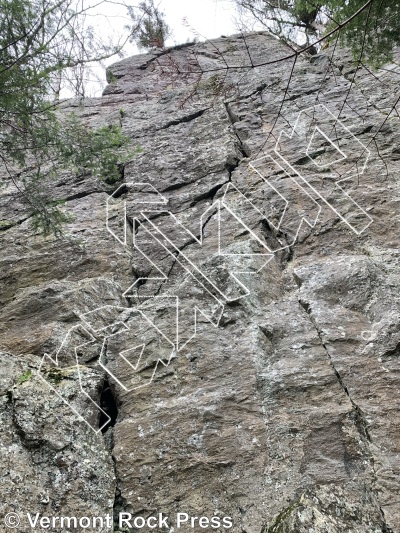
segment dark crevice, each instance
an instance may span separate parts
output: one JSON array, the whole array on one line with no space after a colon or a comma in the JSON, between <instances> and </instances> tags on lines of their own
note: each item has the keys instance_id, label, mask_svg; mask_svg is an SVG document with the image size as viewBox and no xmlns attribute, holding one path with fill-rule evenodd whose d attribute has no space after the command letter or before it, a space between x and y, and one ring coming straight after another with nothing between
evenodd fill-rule
<instances>
[{"instance_id":1,"label":"dark crevice","mask_svg":"<svg viewBox=\"0 0 400 533\"><path fill-rule=\"evenodd\" d=\"M128 188L126 184L122 185L117 191L113 193L112 198L116 199L117 198L121 197L123 194L127 194L129 192Z\"/></svg>"},{"instance_id":2,"label":"dark crevice","mask_svg":"<svg viewBox=\"0 0 400 533\"><path fill-rule=\"evenodd\" d=\"M256 88L253 92L249 94L242 97L242 99L246 99L250 98L255 95L259 95L267 88L267 84L265 83L263 83L257 87Z\"/></svg>"},{"instance_id":3,"label":"dark crevice","mask_svg":"<svg viewBox=\"0 0 400 533\"><path fill-rule=\"evenodd\" d=\"M155 294L158 295L160 291L163 286L168 280L171 273L175 265L178 261L178 259L182 251L193 244L199 244L199 242L203 237L203 232L205 227L212 217L214 216L215 212L212 212L202 225L201 230L201 235L196 236L196 237L189 240L176 250L170 253L175 254L175 259L172 264L167 274L166 279L162 281ZM219 190L225 183L218 186L217 190Z\"/></svg>"},{"instance_id":4,"label":"dark crevice","mask_svg":"<svg viewBox=\"0 0 400 533\"><path fill-rule=\"evenodd\" d=\"M94 194L102 192L100 191L94 190L96 191L84 191L67 196L64 200L66 202L71 201L77 199L83 198L87 196Z\"/></svg>"},{"instance_id":5,"label":"dark crevice","mask_svg":"<svg viewBox=\"0 0 400 533\"><path fill-rule=\"evenodd\" d=\"M146 284L148 280L148 277L144 277L142 278L138 278L136 281L136 286L138 290L141 286L142 286Z\"/></svg>"},{"instance_id":6,"label":"dark crevice","mask_svg":"<svg viewBox=\"0 0 400 533\"><path fill-rule=\"evenodd\" d=\"M160 131L166 129L167 129L172 126L178 125L182 123L186 123L194 120L202 116L208 109L203 109L171 121L167 123L156 131Z\"/></svg>"},{"instance_id":7,"label":"dark crevice","mask_svg":"<svg viewBox=\"0 0 400 533\"><path fill-rule=\"evenodd\" d=\"M282 270L286 268L287 264L293 260L294 256L294 247L288 244L288 238L287 234L279 230L274 229L266 219L261 219L261 229L266 243L271 250L277 250L275 253L275 258L280 266Z\"/></svg>"},{"instance_id":8,"label":"dark crevice","mask_svg":"<svg viewBox=\"0 0 400 533\"><path fill-rule=\"evenodd\" d=\"M136 293L137 295L141 287L143 286L147 283L152 270L151 270L147 272L141 273L138 271L132 266L132 272L136 279L135 280ZM132 295L131 296L127 295L129 296L125 296L127 302L127 306L128 308L132 308L137 306L137 301L136 296Z\"/></svg>"},{"instance_id":9,"label":"dark crevice","mask_svg":"<svg viewBox=\"0 0 400 533\"><path fill-rule=\"evenodd\" d=\"M105 378L102 391L100 395L100 407L105 413L101 412L99 422L99 428L101 428L102 433L105 433L110 427L114 427L116 423L118 416L118 408L117 401L111 388L109 382L107 378ZM106 424L108 417L110 418L109 422Z\"/></svg>"},{"instance_id":10,"label":"dark crevice","mask_svg":"<svg viewBox=\"0 0 400 533\"><path fill-rule=\"evenodd\" d=\"M275 352L276 347L276 343L273 329L269 326L265 326L259 325L259 328L260 330L268 340L270 342L273 349Z\"/></svg>"},{"instance_id":11,"label":"dark crevice","mask_svg":"<svg viewBox=\"0 0 400 533\"><path fill-rule=\"evenodd\" d=\"M124 163L117 163L116 165L118 173L118 178L114 177L107 178L106 177L104 181L109 185L115 185L124 181L125 179L125 168L126 164ZM122 122L120 125L121 125L122 128Z\"/></svg>"},{"instance_id":12,"label":"dark crevice","mask_svg":"<svg viewBox=\"0 0 400 533\"><path fill-rule=\"evenodd\" d=\"M136 218L133 220L134 232L135 236L137 234L140 227L142 223L141 222L141 221ZM132 229L133 231L133 226Z\"/></svg>"},{"instance_id":13,"label":"dark crevice","mask_svg":"<svg viewBox=\"0 0 400 533\"><path fill-rule=\"evenodd\" d=\"M120 483L120 479L119 479L116 460L114 454L113 456L114 442L112 438L112 445L110 449L111 457L113 462L115 479L115 491L113 507L114 527L113 531L117 532L121 530L119 530L119 515L127 510L128 504L126 500L122 495L121 490L119 487Z\"/></svg>"},{"instance_id":14,"label":"dark crevice","mask_svg":"<svg viewBox=\"0 0 400 533\"><path fill-rule=\"evenodd\" d=\"M228 116L230 122L232 126L234 126L236 122L240 121L239 117L233 112L228 102L225 102L225 106Z\"/></svg>"},{"instance_id":15,"label":"dark crevice","mask_svg":"<svg viewBox=\"0 0 400 533\"><path fill-rule=\"evenodd\" d=\"M299 299L299 302L301 306L309 316L311 313L311 309L310 305L306 302L302 301L304 300ZM315 327L316 327L314 323L313 321L314 328Z\"/></svg>"},{"instance_id":16,"label":"dark crevice","mask_svg":"<svg viewBox=\"0 0 400 533\"><path fill-rule=\"evenodd\" d=\"M162 192L167 192L175 190L191 184L192 182L179 182L166 187L166 188L161 191Z\"/></svg>"},{"instance_id":17,"label":"dark crevice","mask_svg":"<svg viewBox=\"0 0 400 533\"><path fill-rule=\"evenodd\" d=\"M222 172L222 168L221 170L211 171L210 171L203 175L195 178L193 181L181 182L173 184L170 185L165 188L160 190L161 193L169 192L180 188L198 183L205 178L209 177L212 175L216 174L220 174Z\"/></svg>"},{"instance_id":18,"label":"dark crevice","mask_svg":"<svg viewBox=\"0 0 400 533\"><path fill-rule=\"evenodd\" d=\"M15 222L7 222L9 221L3 222L0 226L0 232L3 231L7 230L13 227L20 225L27 220L28 220L33 216L31 215L28 216L19 220Z\"/></svg>"},{"instance_id":19,"label":"dark crevice","mask_svg":"<svg viewBox=\"0 0 400 533\"><path fill-rule=\"evenodd\" d=\"M119 526L119 513L126 511L127 505L126 499L122 497L121 491L118 486L118 479L117 475L116 466L115 467L115 475L117 480L114 500L113 511L114 523L114 527L113 531L118 532L120 531ZM115 460L113 457L114 462L115 464Z\"/></svg>"},{"instance_id":20,"label":"dark crevice","mask_svg":"<svg viewBox=\"0 0 400 533\"><path fill-rule=\"evenodd\" d=\"M245 146L237 132L234 127L234 132L238 142L237 145L236 145L243 158L249 158L251 154L248 148Z\"/></svg>"},{"instance_id":21,"label":"dark crevice","mask_svg":"<svg viewBox=\"0 0 400 533\"><path fill-rule=\"evenodd\" d=\"M375 125L369 125L365 127L361 130L362 131L357 132L357 136L363 135L364 134L369 133L373 130L374 126Z\"/></svg>"},{"instance_id":22,"label":"dark crevice","mask_svg":"<svg viewBox=\"0 0 400 533\"><path fill-rule=\"evenodd\" d=\"M169 365L169 359L160 357L156 360L150 361L142 367L139 370L140 373L143 373L149 370L156 369L158 368L159 363L163 364L165 367ZM154 380L158 380L159 378L154 376Z\"/></svg>"},{"instance_id":23,"label":"dark crevice","mask_svg":"<svg viewBox=\"0 0 400 533\"><path fill-rule=\"evenodd\" d=\"M295 282L298 288L302 287L303 281L296 273L297 272L293 272L292 274Z\"/></svg>"},{"instance_id":24,"label":"dark crevice","mask_svg":"<svg viewBox=\"0 0 400 533\"><path fill-rule=\"evenodd\" d=\"M198 240L201 238L198 236L197 235L196 239L192 238L181 246L180 248L179 246L179 253L183 251L184 249L193 244L198 243Z\"/></svg>"},{"instance_id":25,"label":"dark crevice","mask_svg":"<svg viewBox=\"0 0 400 533\"><path fill-rule=\"evenodd\" d=\"M133 219L133 221L135 236L138 232L140 227L141 226L146 223L147 219L148 220L152 221L157 219L160 217L164 216L169 213L165 211L162 211L158 212L146 212L145 214L145 218L143 217L142 219L136 218Z\"/></svg>"},{"instance_id":26,"label":"dark crevice","mask_svg":"<svg viewBox=\"0 0 400 533\"><path fill-rule=\"evenodd\" d=\"M205 227L211 219L215 214L215 211L209 215L202 225L201 230L201 238L203 238L204 230Z\"/></svg>"},{"instance_id":27,"label":"dark crevice","mask_svg":"<svg viewBox=\"0 0 400 533\"><path fill-rule=\"evenodd\" d=\"M288 246L287 251L287 255L286 253L285 259L286 263L293 261L294 255L294 248L290 246Z\"/></svg>"},{"instance_id":28,"label":"dark crevice","mask_svg":"<svg viewBox=\"0 0 400 533\"><path fill-rule=\"evenodd\" d=\"M394 531L386 524L386 520L383 509L380 507L379 507L382 519L382 533L394 533Z\"/></svg>"},{"instance_id":29,"label":"dark crevice","mask_svg":"<svg viewBox=\"0 0 400 533\"><path fill-rule=\"evenodd\" d=\"M396 358L400 357L400 342L399 342L394 349L386 351L381 357L383 358L381 359L386 359L396 357Z\"/></svg>"},{"instance_id":30,"label":"dark crevice","mask_svg":"<svg viewBox=\"0 0 400 533\"><path fill-rule=\"evenodd\" d=\"M218 191L230 181L230 177L229 179L221 184L219 184L215 186L208 191L197 196L190 204L190 208L195 206L197 202L210 198L212 203L213 203L215 195L216 195Z\"/></svg>"},{"instance_id":31,"label":"dark crevice","mask_svg":"<svg viewBox=\"0 0 400 533\"><path fill-rule=\"evenodd\" d=\"M304 165L311 163L311 160L309 156L308 155L303 157L302 157L293 162L293 165L303 166ZM323 152L324 151L320 152L323 153Z\"/></svg>"},{"instance_id":32,"label":"dark crevice","mask_svg":"<svg viewBox=\"0 0 400 533\"><path fill-rule=\"evenodd\" d=\"M134 231L134 225L136 230L136 221L132 219L128 216L126 216L126 221L132 232ZM136 233L136 231L134 232Z\"/></svg>"},{"instance_id":33,"label":"dark crevice","mask_svg":"<svg viewBox=\"0 0 400 533\"><path fill-rule=\"evenodd\" d=\"M177 261L177 258L179 254L178 253L175 255L175 259L172 264L167 274L166 273L166 278L162 281L157 290L155 293L155 296L159 295L160 292L163 286L169 279L169 277Z\"/></svg>"},{"instance_id":34,"label":"dark crevice","mask_svg":"<svg viewBox=\"0 0 400 533\"><path fill-rule=\"evenodd\" d=\"M285 102L292 101L293 101L299 98L310 95L320 90L319 86L317 87L301 93L289 96L285 99Z\"/></svg>"},{"instance_id":35,"label":"dark crevice","mask_svg":"<svg viewBox=\"0 0 400 533\"><path fill-rule=\"evenodd\" d=\"M232 103L242 103L252 97L256 95L259 95L262 99L262 94L264 90L268 88L268 85L265 83L261 83L258 87L254 88L256 89L250 93L242 95L239 101L235 99L231 99L224 102L225 106L227 106ZM236 117L235 122L241 120L232 113L231 114Z\"/></svg>"},{"instance_id":36,"label":"dark crevice","mask_svg":"<svg viewBox=\"0 0 400 533\"><path fill-rule=\"evenodd\" d=\"M228 173L228 181L231 182L232 180L232 176L235 170L239 167L241 161L238 157L234 157L236 158L231 159L225 163L225 168ZM241 153L243 157L243 153L241 151Z\"/></svg>"},{"instance_id":37,"label":"dark crevice","mask_svg":"<svg viewBox=\"0 0 400 533\"><path fill-rule=\"evenodd\" d=\"M247 158L251 156L249 152L245 146L237 132L235 127L235 123L239 121L239 119L233 112L228 102L225 102L225 106L228 117L230 122L232 126L233 131L238 141L236 146L240 153L243 158Z\"/></svg>"},{"instance_id":38,"label":"dark crevice","mask_svg":"<svg viewBox=\"0 0 400 533\"><path fill-rule=\"evenodd\" d=\"M368 428L367 422L364 414L358 406L351 400L352 402L354 413L354 421L357 429L360 435L363 435L370 444L371 442L371 437Z\"/></svg>"},{"instance_id":39,"label":"dark crevice","mask_svg":"<svg viewBox=\"0 0 400 533\"><path fill-rule=\"evenodd\" d=\"M228 173L228 179L220 184L216 185L209 190L196 196L189 205L189 208L193 207L197 203L202 200L209 198L213 200L218 190L231 181L231 175L233 171L237 168L239 164L239 160L235 159L235 163L227 162L225 164L225 169ZM219 172L212 172L206 175L199 178L192 182L179 183L171 185L161 191L162 193L167 192L181 188L192 184L199 181L205 177L209 177L210 175L220 173Z\"/></svg>"},{"instance_id":40,"label":"dark crevice","mask_svg":"<svg viewBox=\"0 0 400 533\"><path fill-rule=\"evenodd\" d=\"M161 56L165 55L170 51L168 50L162 50L164 51L160 51L155 57L153 57L150 59L145 63L144 63L137 68L140 70L146 70L149 66L151 64L155 61L157 61ZM121 79L124 76L120 76Z\"/></svg>"}]
</instances>

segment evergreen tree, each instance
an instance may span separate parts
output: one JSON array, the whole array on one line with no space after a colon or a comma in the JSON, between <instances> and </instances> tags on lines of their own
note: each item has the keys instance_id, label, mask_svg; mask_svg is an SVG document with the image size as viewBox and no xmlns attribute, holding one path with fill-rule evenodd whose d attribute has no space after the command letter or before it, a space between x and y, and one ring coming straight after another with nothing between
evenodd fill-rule
<instances>
[{"instance_id":1,"label":"evergreen tree","mask_svg":"<svg viewBox=\"0 0 400 533\"><path fill-rule=\"evenodd\" d=\"M145 0L140 2L137 8L130 8L129 12L134 24L134 28L132 31L132 40L137 44L139 48L147 49L158 48L164 48L166 41L172 34L171 30L165 20L165 14L154 4L154 0Z\"/></svg>"},{"instance_id":2,"label":"evergreen tree","mask_svg":"<svg viewBox=\"0 0 400 533\"><path fill-rule=\"evenodd\" d=\"M55 204L49 201L45 188L60 171L79 173L92 172L103 178L114 180L118 177L118 152L126 142L119 127L105 127L94 131L88 128L73 115L59 119L54 100L54 81L59 79L65 69L110 56L119 51L118 47L101 44L90 38L92 30L81 23L86 9L78 9L80 3L75 0L0 0L0 161L7 170L6 180L12 181L35 217L36 223L46 232L60 233L62 223L66 218ZM82 43L90 43L87 47L82 48Z\"/></svg>"},{"instance_id":3,"label":"evergreen tree","mask_svg":"<svg viewBox=\"0 0 400 533\"><path fill-rule=\"evenodd\" d=\"M356 59L360 59L374 66L378 66L392 59L394 48L400 44L400 0L326 0L322 3L315 0L234 0L240 11L250 13L271 32L284 40L294 44L304 44L308 46L314 43L321 44L324 39L329 40L330 33L339 27L341 43L350 47Z\"/></svg>"},{"instance_id":4,"label":"evergreen tree","mask_svg":"<svg viewBox=\"0 0 400 533\"><path fill-rule=\"evenodd\" d=\"M329 0L326 7L330 14L330 21L327 26L327 31L348 20L340 32L342 43L350 47L356 60L360 58L375 67L379 66L393 59L393 51L400 43L400 0L371 0L367 2L363 0L350 0L346 1L336 0Z\"/></svg>"}]
</instances>

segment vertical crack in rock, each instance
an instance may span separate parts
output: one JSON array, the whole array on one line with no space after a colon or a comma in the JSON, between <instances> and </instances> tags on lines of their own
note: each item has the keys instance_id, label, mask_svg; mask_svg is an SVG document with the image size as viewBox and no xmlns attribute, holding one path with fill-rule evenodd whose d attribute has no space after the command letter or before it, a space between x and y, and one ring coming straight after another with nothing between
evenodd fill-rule
<instances>
[{"instance_id":1,"label":"vertical crack in rock","mask_svg":"<svg viewBox=\"0 0 400 533\"><path fill-rule=\"evenodd\" d=\"M126 221L133 235L134 232L136 235L139 225L140 227L140 223L135 219L135 220L132 219L128 216L126 216Z\"/></svg>"},{"instance_id":2,"label":"vertical crack in rock","mask_svg":"<svg viewBox=\"0 0 400 533\"><path fill-rule=\"evenodd\" d=\"M112 461L114 476L115 487L113 507L113 518L114 526L113 530L119 531L119 513L125 510L126 506L126 503L121 494L119 483L118 473L116 460L114 454L114 448L115 444L114 439L114 433L113 429L117 422L119 409L118 408L118 398L110 386L107 376L104 381L99 403L101 407L110 418L109 423L101 429L104 438L105 444ZM101 414L99 422L99 427L103 426L107 420L105 415Z\"/></svg>"},{"instance_id":3,"label":"vertical crack in rock","mask_svg":"<svg viewBox=\"0 0 400 533\"><path fill-rule=\"evenodd\" d=\"M301 307L305 312L315 329L321 344L328 358L330 365L341 388L348 398L352 406L354 414L354 420L355 426L361 438L366 442L369 455L369 463L371 466L375 483L378 478L375 466L374 456L370 446L372 442L370 434L368 430L368 423L364 413L354 400L351 395L342 377L336 367L329 351L323 339L322 332L312 314L312 310L310 305L299 298L299 303ZM379 506L379 510L382 518L382 533L393 533L392 529L387 525L384 511L379 500L379 495L375 488L376 498Z\"/></svg>"},{"instance_id":4,"label":"vertical crack in rock","mask_svg":"<svg viewBox=\"0 0 400 533\"><path fill-rule=\"evenodd\" d=\"M225 168L228 174L228 179L222 183L217 185L204 194L192 201L189 207L190 208L194 207L200 201L210 198L212 204L214 203L214 199L218 192L231 181L232 174L240 166L240 158L234 158L226 161ZM196 243L196 239L192 239L179 248L179 252L174 252L175 258L167 274L167 278L162 282L155 293L155 296L159 294L163 286L168 280L171 273L177 261L180 252L181 252L186 248ZM213 211L203 223L199 233L201 234L196 237L199 239L203 237L204 229L214 215Z\"/></svg>"},{"instance_id":5,"label":"vertical crack in rock","mask_svg":"<svg viewBox=\"0 0 400 533\"><path fill-rule=\"evenodd\" d=\"M170 515L177 509L206 516L217 508L233 516L235 533L293 530L395 532L400 524L397 493L399 419L396 410L398 340L397 273L380 268L383 283L371 283L371 295L364 288L362 271L357 272L357 256L368 254L396 268L399 221L395 218L399 127L393 120L369 150L368 165L360 173L351 139L356 136L367 145L383 118L375 103L390 111L397 84L393 70L380 72L381 83L360 68L349 96L349 84L336 72L325 71L326 54L316 58L315 67L299 57L284 108L272 127L276 135L289 134L302 111L314 108L316 121L322 128L331 124L319 105L335 111L347 100L346 116L342 118L347 134L335 133L348 162L337 162L339 174L352 161L362 179L348 181L344 197L332 192L332 171L321 167L311 179L316 192L339 209L323 212L315 230L304 227L295 244L293 222L282 216L286 205L271 195L271 213L281 221L278 231L245 202L239 217L275 252L273 261L256 276L245 276L251 297L229 302L219 328L211 328L203 319L195 343L150 388L126 394L108 374L91 368L98 359L97 345L90 348L80 365L87 390L107 414L101 420L79 388L78 375L71 367L52 375L53 390L38 381L18 382L30 356L55 343L76 314L128 301L119 318L133 331L108 347L108 369L117 365L120 349L128 348L136 335L134 309L143 301L170 336L176 329L161 299L154 305L146 301L156 294L179 293L190 311L182 317L182 329L193 326L190 306L202 301L201 288L186 289L192 282L180 264L180 250L225 287L224 259L212 255L221 226L224 246L243 252L254 249L246 232L228 223L217 225L215 212L226 190L234 211L241 201L233 186L252 191L261 205L265 184L247 175L249 162L268 141L271 116L279 109L286 87L284 64L278 60L287 55L287 47L265 34L257 33L181 47L127 59L108 69L110 84L101 100L90 100L87 107L63 105L66 112L73 109L91 126L120 123L133 145L141 142L143 154L121 167L117 182L100 185L95 175L56 175L54 192L69 201L74 218L67 230L82 247L38 236L26 222L26 209L7 186L1 194L0 232L4 242L1 341L10 353L4 354L2 426L4 506L24 508L41 503L41 493L51 489L51 499L43 504L66 515L115 511L116 527L120 510L143 515L156 509ZM350 255L351 276L334 276L343 266L332 267L329 294L345 298L353 310L365 315L359 291L366 296L370 321L355 323L352 334L369 325L378 336L369 360L364 362L360 343L352 361L359 374L349 373L332 340L308 292L297 305L296 287L286 269L294 254L296 268L317 266L326 255ZM245 64L249 49L257 64L264 57L279 58L246 76L232 69L229 83L239 92L208 94L218 75L198 83L197 49L206 70L220 67L218 48L234 64ZM134 233L141 236L148 219L159 218L156 227L168 232L167 210L193 232L171 231L166 237L177 244L165 251L143 235L144 256L135 247ZM313 215L291 178L298 176L274 170L273 174L293 212ZM150 183L169 203L144 207L146 216L142 216L131 187L118 181ZM308 174L303 135L291 135L281 153ZM110 215L115 228L126 223L127 241L124 247L106 233L103 193L112 194ZM78 401L98 430L111 418L101 434L91 431L52 390ZM153 335L142 376L152 375L155 359L165 361L167 350ZM369 231L355 236L339 220L360 221L371 209L374 217ZM333 153L316 137L311 145L314 163L328 161ZM270 320L262 330L273 346L253 332L266 313ZM384 187L382 175L389 170L394 177L390 187ZM345 71L353 67L349 56L339 52ZM324 104L317 103L313 95L319 86ZM127 220L120 219L124 199L128 207ZM350 191L363 212L352 209ZM340 326L341 315L333 316L331 327ZM293 512L305 487L301 510ZM190 100L197 89L200 104ZM369 380L377 380L370 395ZM308 119L303 124L308 138ZM86 486L84 500L78 496ZM197 241L205 237L203 249Z\"/></svg>"},{"instance_id":6,"label":"vertical crack in rock","mask_svg":"<svg viewBox=\"0 0 400 533\"><path fill-rule=\"evenodd\" d=\"M103 434L111 427L115 426L118 416L118 409L117 400L111 388L107 376L104 380L103 387L100 396L100 405L101 409L106 413L100 413L99 425ZM102 426L106 423L107 419L106 414L111 418L108 424L103 427Z\"/></svg>"},{"instance_id":7,"label":"vertical crack in rock","mask_svg":"<svg viewBox=\"0 0 400 533\"><path fill-rule=\"evenodd\" d=\"M261 230L264 236L266 243L273 249L278 249L275 253L275 257L282 270L286 268L287 264L293 260L294 256L294 246L289 244L289 238L287 233L283 231L273 229L265 218L260 221L261 226Z\"/></svg>"},{"instance_id":8,"label":"vertical crack in rock","mask_svg":"<svg viewBox=\"0 0 400 533\"><path fill-rule=\"evenodd\" d=\"M125 511L126 507L126 501L122 496L121 491L118 486L118 482L117 473L115 467L116 483L115 497L114 499L113 512L114 530L115 532L120 531L119 526L119 514ZM115 466L115 460L113 456L114 464Z\"/></svg>"},{"instance_id":9,"label":"vertical crack in rock","mask_svg":"<svg viewBox=\"0 0 400 533\"><path fill-rule=\"evenodd\" d=\"M244 144L237 132L235 127L235 123L239 121L238 117L235 116L228 102L224 103L228 118L232 126L232 129L234 134L238 141L236 145L243 158L246 158L250 156L250 154Z\"/></svg>"}]
</instances>

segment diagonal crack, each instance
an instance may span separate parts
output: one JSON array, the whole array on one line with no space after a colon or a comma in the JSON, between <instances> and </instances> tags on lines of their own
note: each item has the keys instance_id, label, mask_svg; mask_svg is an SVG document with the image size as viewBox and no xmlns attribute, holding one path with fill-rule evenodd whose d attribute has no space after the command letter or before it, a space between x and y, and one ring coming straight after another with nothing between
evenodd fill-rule
<instances>
[{"instance_id":1,"label":"diagonal crack","mask_svg":"<svg viewBox=\"0 0 400 533\"><path fill-rule=\"evenodd\" d=\"M316 331L319 339L324 350L328 358L330 365L341 388L349 399L355 412L357 417L361 422L364 435L370 443L372 441L368 429L368 423L363 412L354 400L350 394L348 388L338 370L335 365L331 355L324 341L321 330L313 317L310 305L305 302L299 298L299 304L304 310L308 316Z\"/></svg>"},{"instance_id":2,"label":"diagonal crack","mask_svg":"<svg viewBox=\"0 0 400 533\"><path fill-rule=\"evenodd\" d=\"M348 398L352 406L355 417L355 422L356 428L362 438L366 440L369 454L369 463L370 463L375 482L379 479L375 467L375 460L370 445L372 442L371 436L368 429L368 423L365 414L352 397L343 379L335 365L332 357L324 341L321 330L312 314L311 306L306 302L299 298L299 303L301 307L305 312L315 329L322 346L328 358L331 367L341 388ZM393 533L393 530L387 525L386 520L385 513L379 501L379 494L376 494L376 498L382 519L382 533Z\"/></svg>"},{"instance_id":3,"label":"diagonal crack","mask_svg":"<svg viewBox=\"0 0 400 533\"><path fill-rule=\"evenodd\" d=\"M166 129L167 129L172 126L178 125L182 123L186 123L194 120L200 117L210 108L205 108L207 109L202 109L194 112L188 115L169 121L156 131L160 131Z\"/></svg>"},{"instance_id":4,"label":"diagonal crack","mask_svg":"<svg viewBox=\"0 0 400 533\"><path fill-rule=\"evenodd\" d=\"M169 279L169 277L175 265L178 261L178 258L182 251L186 248L192 244L196 243L196 239L191 239L185 243L179 248L179 252L175 250L170 253L175 256L175 258L167 274L167 278L163 280L154 295L158 295L160 291L163 286Z\"/></svg>"}]
</instances>

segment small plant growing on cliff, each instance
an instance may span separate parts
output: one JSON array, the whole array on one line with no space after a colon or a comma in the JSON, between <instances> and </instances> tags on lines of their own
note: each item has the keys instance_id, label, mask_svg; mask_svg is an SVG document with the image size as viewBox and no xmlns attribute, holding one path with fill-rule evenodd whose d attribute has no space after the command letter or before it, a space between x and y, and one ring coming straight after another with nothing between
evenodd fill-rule
<instances>
[{"instance_id":1,"label":"small plant growing on cliff","mask_svg":"<svg viewBox=\"0 0 400 533\"><path fill-rule=\"evenodd\" d=\"M286 522L295 509L300 506L300 500L297 500L288 507L281 512L275 519L272 525L263 529L261 533L292 533L288 528Z\"/></svg>"},{"instance_id":2,"label":"small plant growing on cliff","mask_svg":"<svg viewBox=\"0 0 400 533\"><path fill-rule=\"evenodd\" d=\"M26 372L19 377L18 381L18 385L20 385L25 382L29 380L32 376L32 372L31 370L27 370Z\"/></svg>"}]
</instances>

